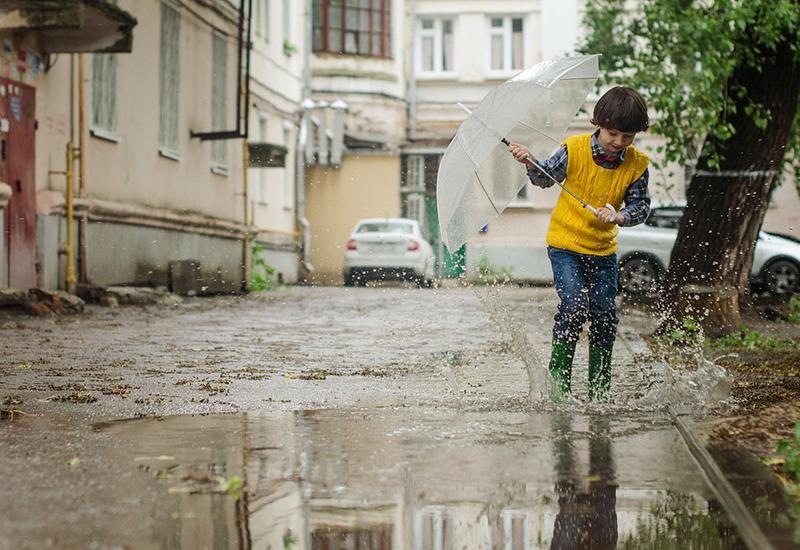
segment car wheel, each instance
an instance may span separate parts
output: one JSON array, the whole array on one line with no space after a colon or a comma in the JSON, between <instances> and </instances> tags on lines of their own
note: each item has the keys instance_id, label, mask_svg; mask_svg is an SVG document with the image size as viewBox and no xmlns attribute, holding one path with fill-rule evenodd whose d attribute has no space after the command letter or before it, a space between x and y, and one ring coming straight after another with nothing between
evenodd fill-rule
<instances>
[{"instance_id":1,"label":"car wheel","mask_svg":"<svg viewBox=\"0 0 800 550\"><path fill-rule=\"evenodd\" d=\"M345 274L344 277L344 286L351 287L354 285L354 280L353 275L349 274Z\"/></svg>"},{"instance_id":2,"label":"car wheel","mask_svg":"<svg viewBox=\"0 0 800 550\"><path fill-rule=\"evenodd\" d=\"M658 283L660 276L660 271L658 266L653 260L643 257L633 257L624 261L620 268L620 286L623 292L633 295L642 295L653 291Z\"/></svg>"},{"instance_id":3,"label":"car wheel","mask_svg":"<svg viewBox=\"0 0 800 550\"><path fill-rule=\"evenodd\" d=\"M797 292L800 284L800 266L790 260L779 259L770 263L764 270L764 274L763 279L767 290L771 293L777 295L789 295Z\"/></svg>"}]
</instances>

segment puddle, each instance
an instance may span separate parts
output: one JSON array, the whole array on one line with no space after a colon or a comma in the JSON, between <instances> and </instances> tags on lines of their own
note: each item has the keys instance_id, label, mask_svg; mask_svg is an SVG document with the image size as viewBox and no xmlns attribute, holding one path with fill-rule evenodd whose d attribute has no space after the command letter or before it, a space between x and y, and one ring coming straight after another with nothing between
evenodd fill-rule
<instances>
[{"instance_id":1,"label":"puddle","mask_svg":"<svg viewBox=\"0 0 800 550\"><path fill-rule=\"evenodd\" d=\"M713 501L676 431L663 419L631 416L614 418L546 413L375 409L367 410L324 410L141 419L96 425L128 457L130 470L144 484L155 484L161 492L158 527L151 530L152 541L136 541L140 547L199 548L421 549L656 548L737 548L741 546L727 520Z\"/></svg>"}]
</instances>

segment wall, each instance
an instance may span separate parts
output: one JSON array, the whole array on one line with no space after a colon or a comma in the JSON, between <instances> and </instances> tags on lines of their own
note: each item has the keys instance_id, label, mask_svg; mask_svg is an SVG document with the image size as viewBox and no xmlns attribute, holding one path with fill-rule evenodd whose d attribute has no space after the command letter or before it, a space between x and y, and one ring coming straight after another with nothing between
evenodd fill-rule
<instances>
[{"instance_id":1,"label":"wall","mask_svg":"<svg viewBox=\"0 0 800 550\"><path fill-rule=\"evenodd\" d=\"M268 16L265 10L266 0L253 0L254 16L252 33L253 50L251 54L251 104L249 141L285 146L288 151L284 167L266 168L251 168L248 173L249 187L249 203L251 222L259 230L256 239L263 248L262 255L267 263L276 269L282 281L292 283L297 282L299 258L299 235L296 230L296 156L300 101L302 100L302 64L305 44L303 39L305 10L304 2L281 2L271 1ZM289 30L285 36L283 8L289 5ZM292 52L284 49L284 38L297 50Z\"/></svg>"},{"instance_id":2,"label":"wall","mask_svg":"<svg viewBox=\"0 0 800 550\"><path fill-rule=\"evenodd\" d=\"M117 54L117 129L112 135L92 131L92 55L85 55L86 77L85 196L76 198L76 213L88 213L88 276L93 283L163 283L163 271L169 260L200 259L204 286L218 290L237 290L240 285L241 255L242 189L242 139L226 140L227 172L211 172L211 143L190 137L190 132L211 132L212 29L186 9L181 10L180 47L179 159L169 158L159 152L159 114L160 2L156 0L121 0L119 5L137 18L132 54ZM71 135L78 146L77 83L70 94L71 71L78 79L70 55L59 55L37 89L37 102L44 107L37 139L37 209L40 216L56 218L38 223L47 233L41 238L42 286L60 285L58 248L63 240L50 228L58 227L63 213L64 176L49 174L64 169L64 148ZM235 129L236 81L236 25L193 3L190 7L214 25L228 32L227 129ZM152 278L142 275L152 270ZM70 113L71 98L74 111Z\"/></svg>"},{"instance_id":3,"label":"wall","mask_svg":"<svg viewBox=\"0 0 800 550\"><path fill-rule=\"evenodd\" d=\"M340 170L313 168L308 170L306 182L306 209L308 217L312 220L311 261L315 269L310 279L314 283L341 283L344 247L352 229L359 219L371 217L396 217L400 215L399 181L400 167L399 156L367 153L346 155Z\"/></svg>"}]
</instances>

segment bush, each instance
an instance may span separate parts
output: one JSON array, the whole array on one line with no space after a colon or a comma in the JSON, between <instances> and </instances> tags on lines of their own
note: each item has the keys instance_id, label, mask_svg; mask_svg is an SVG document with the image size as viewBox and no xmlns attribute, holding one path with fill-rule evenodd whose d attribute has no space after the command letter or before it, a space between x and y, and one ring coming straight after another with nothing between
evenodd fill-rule
<instances>
[{"instance_id":1,"label":"bush","mask_svg":"<svg viewBox=\"0 0 800 550\"><path fill-rule=\"evenodd\" d=\"M271 290L275 288L275 269L267 263L261 255L263 248L259 243L254 242L251 248L252 256L251 291L260 291Z\"/></svg>"}]
</instances>

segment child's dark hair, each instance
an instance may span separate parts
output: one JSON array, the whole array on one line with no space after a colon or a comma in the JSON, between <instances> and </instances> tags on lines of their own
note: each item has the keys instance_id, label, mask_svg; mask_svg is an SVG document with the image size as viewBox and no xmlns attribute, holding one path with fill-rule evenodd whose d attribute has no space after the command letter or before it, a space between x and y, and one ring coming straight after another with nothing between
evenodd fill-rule
<instances>
[{"instance_id":1,"label":"child's dark hair","mask_svg":"<svg viewBox=\"0 0 800 550\"><path fill-rule=\"evenodd\" d=\"M646 102L638 92L631 88L619 86L611 89L600 98L595 106L591 123L602 128L617 130L623 132L638 132L647 130L649 126L649 120Z\"/></svg>"}]
</instances>

